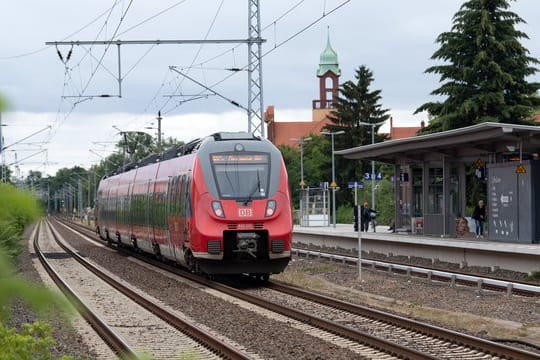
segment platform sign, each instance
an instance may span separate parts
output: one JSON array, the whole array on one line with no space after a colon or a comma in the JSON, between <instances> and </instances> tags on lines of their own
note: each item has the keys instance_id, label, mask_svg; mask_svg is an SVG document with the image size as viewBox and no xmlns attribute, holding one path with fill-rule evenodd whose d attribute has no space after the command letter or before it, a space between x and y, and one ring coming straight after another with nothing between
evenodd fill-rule
<instances>
[{"instance_id":1,"label":"platform sign","mask_svg":"<svg viewBox=\"0 0 540 360\"><path fill-rule=\"evenodd\" d=\"M382 180L383 176L382 177L382 173L371 174L367 172L365 173L364 174L364 179L367 180Z\"/></svg>"},{"instance_id":2,"label":"platform sign","mask_svg":"<svg viewBox=\"0 0 540 360\"><path fill-rule=\"evenodd\" d=\"M356 188L360 188L360 189L364 188L364 183L361 181L349 181L348 183L348 187L349 189Z\"/></svg>"}]
</instances>

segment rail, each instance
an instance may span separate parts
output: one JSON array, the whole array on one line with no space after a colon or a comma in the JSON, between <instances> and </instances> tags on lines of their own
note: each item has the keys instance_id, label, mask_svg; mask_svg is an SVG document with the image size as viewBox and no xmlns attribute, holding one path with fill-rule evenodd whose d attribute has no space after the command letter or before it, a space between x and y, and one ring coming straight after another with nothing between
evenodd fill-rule
<instances>
[{"instance_id":1,"label":"rail","mask_svg":"<svg viewBox=\"0 0 540 360\"><path fill-rule=\"evenodd\" d=\"M149 300L110 277L95 267L81 256L71 250L60 241L56 232L48 222L54 238L60 246L86 268L111 286L122 293L178 330L226 359L237 360L246 360L251 358L242 351L230 345L215 338L214 335L178 317L164 309L156 305Z\"/></svg>"},{"instance_id":2,"label":"rail","mask_svg":"<svg viewBox=\"0 0 540 360\"><path fill-rule=\"evenodd\" d=\"M83 302L69 286L52 267L39 247L39 234L41 221L37 226L33 240L33 245L35 252L41 263L51 278L73 305L116 355L123 359L136 359L138 354L117 334L94 313Z\"/></svg>"},{"instance_id":3,"label":"rail","mask_svg":"<svg viewBox=\"0 0 540 360\"><path fill-rule=\"evenodd\" d=\"M459 273L428 268L403 264L398 264L379 260L361 259L362 267L380 268L384 268L390 271L398 271L409 275L416 274L420 274L429 279L437 278L452 283L458 282L477 285L480 288L486 288L495 289L499 291L506 291L508 295L514 292L531 296L540 296L540 286L512 281ZM302 255L323 258L327 258L331 260L355 264L358 265L358 257L353 257L349 256L302 249L292 249L292 252L298 255Z\"/></svg>"}]
</instances>

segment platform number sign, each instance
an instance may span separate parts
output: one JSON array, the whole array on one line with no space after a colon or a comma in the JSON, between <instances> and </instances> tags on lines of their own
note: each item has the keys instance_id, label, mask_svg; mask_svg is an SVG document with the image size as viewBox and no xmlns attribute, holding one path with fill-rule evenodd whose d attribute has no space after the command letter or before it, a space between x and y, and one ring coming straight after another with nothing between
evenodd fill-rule
<instances>
[{"instance_id":1,"label":"platform number sign","mask_svg":"<svg viewBox=\"0 0 540 360\"><path fill-rule=\"evenodd\" d=\"M365 173L364 174L364 179L367 180L382 180L383 176L382 177L382 173L371 174L367 172Z\"/></svg>"}]
</instances>

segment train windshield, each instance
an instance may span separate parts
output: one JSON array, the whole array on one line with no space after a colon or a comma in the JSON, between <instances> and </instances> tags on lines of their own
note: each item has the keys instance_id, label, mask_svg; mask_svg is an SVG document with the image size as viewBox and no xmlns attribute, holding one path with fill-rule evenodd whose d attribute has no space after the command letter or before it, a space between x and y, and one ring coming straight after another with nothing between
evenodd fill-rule
<instances>
[{"instance_id":1,"label":"train windshield","mask_svg":"<svg viewBox=\"0 0 540 360\"><path fill-rule=\"evenodd\" d=\"M221 198L226 199L234 199L243 200L258 199L267 197L269 177L269 154L263 153L243 153L219 153L211 155L211 162L217 187Z\"/></svg>"}]
</instances>

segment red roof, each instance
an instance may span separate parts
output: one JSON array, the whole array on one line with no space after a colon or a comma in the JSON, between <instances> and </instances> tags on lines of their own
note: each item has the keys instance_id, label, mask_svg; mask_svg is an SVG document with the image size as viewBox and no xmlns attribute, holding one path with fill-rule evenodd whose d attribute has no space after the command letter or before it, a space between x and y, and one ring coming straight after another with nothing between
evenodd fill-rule
<instances>
[{"instance_id":1,"label":"red roof","mask_svg":"<svg viewBox=\"0 0 540 360\"><path fill-rule=\"evenodd\" d=\"M311 134L320 134L323 127L327 125L329 121L327 118L321 121L311 122L273 122L268 125L273 128L268 130L271 140L276 146L285 145L293 147L298 146L299 142L289 139L295 138L299 139L310 135Z\"/></svg>"},{"instance_id":2,"label":"red roof","mask_svg":"<svg viewBox=\"0 0 540 360\"><path fill-rule=\"evenodd\" d=\"M416 136L417 132L422 128L420 127L392 127L390 133L390 139L394 140L395 139L399 139L411 137Z\"/></svg>"}]
</instances>

